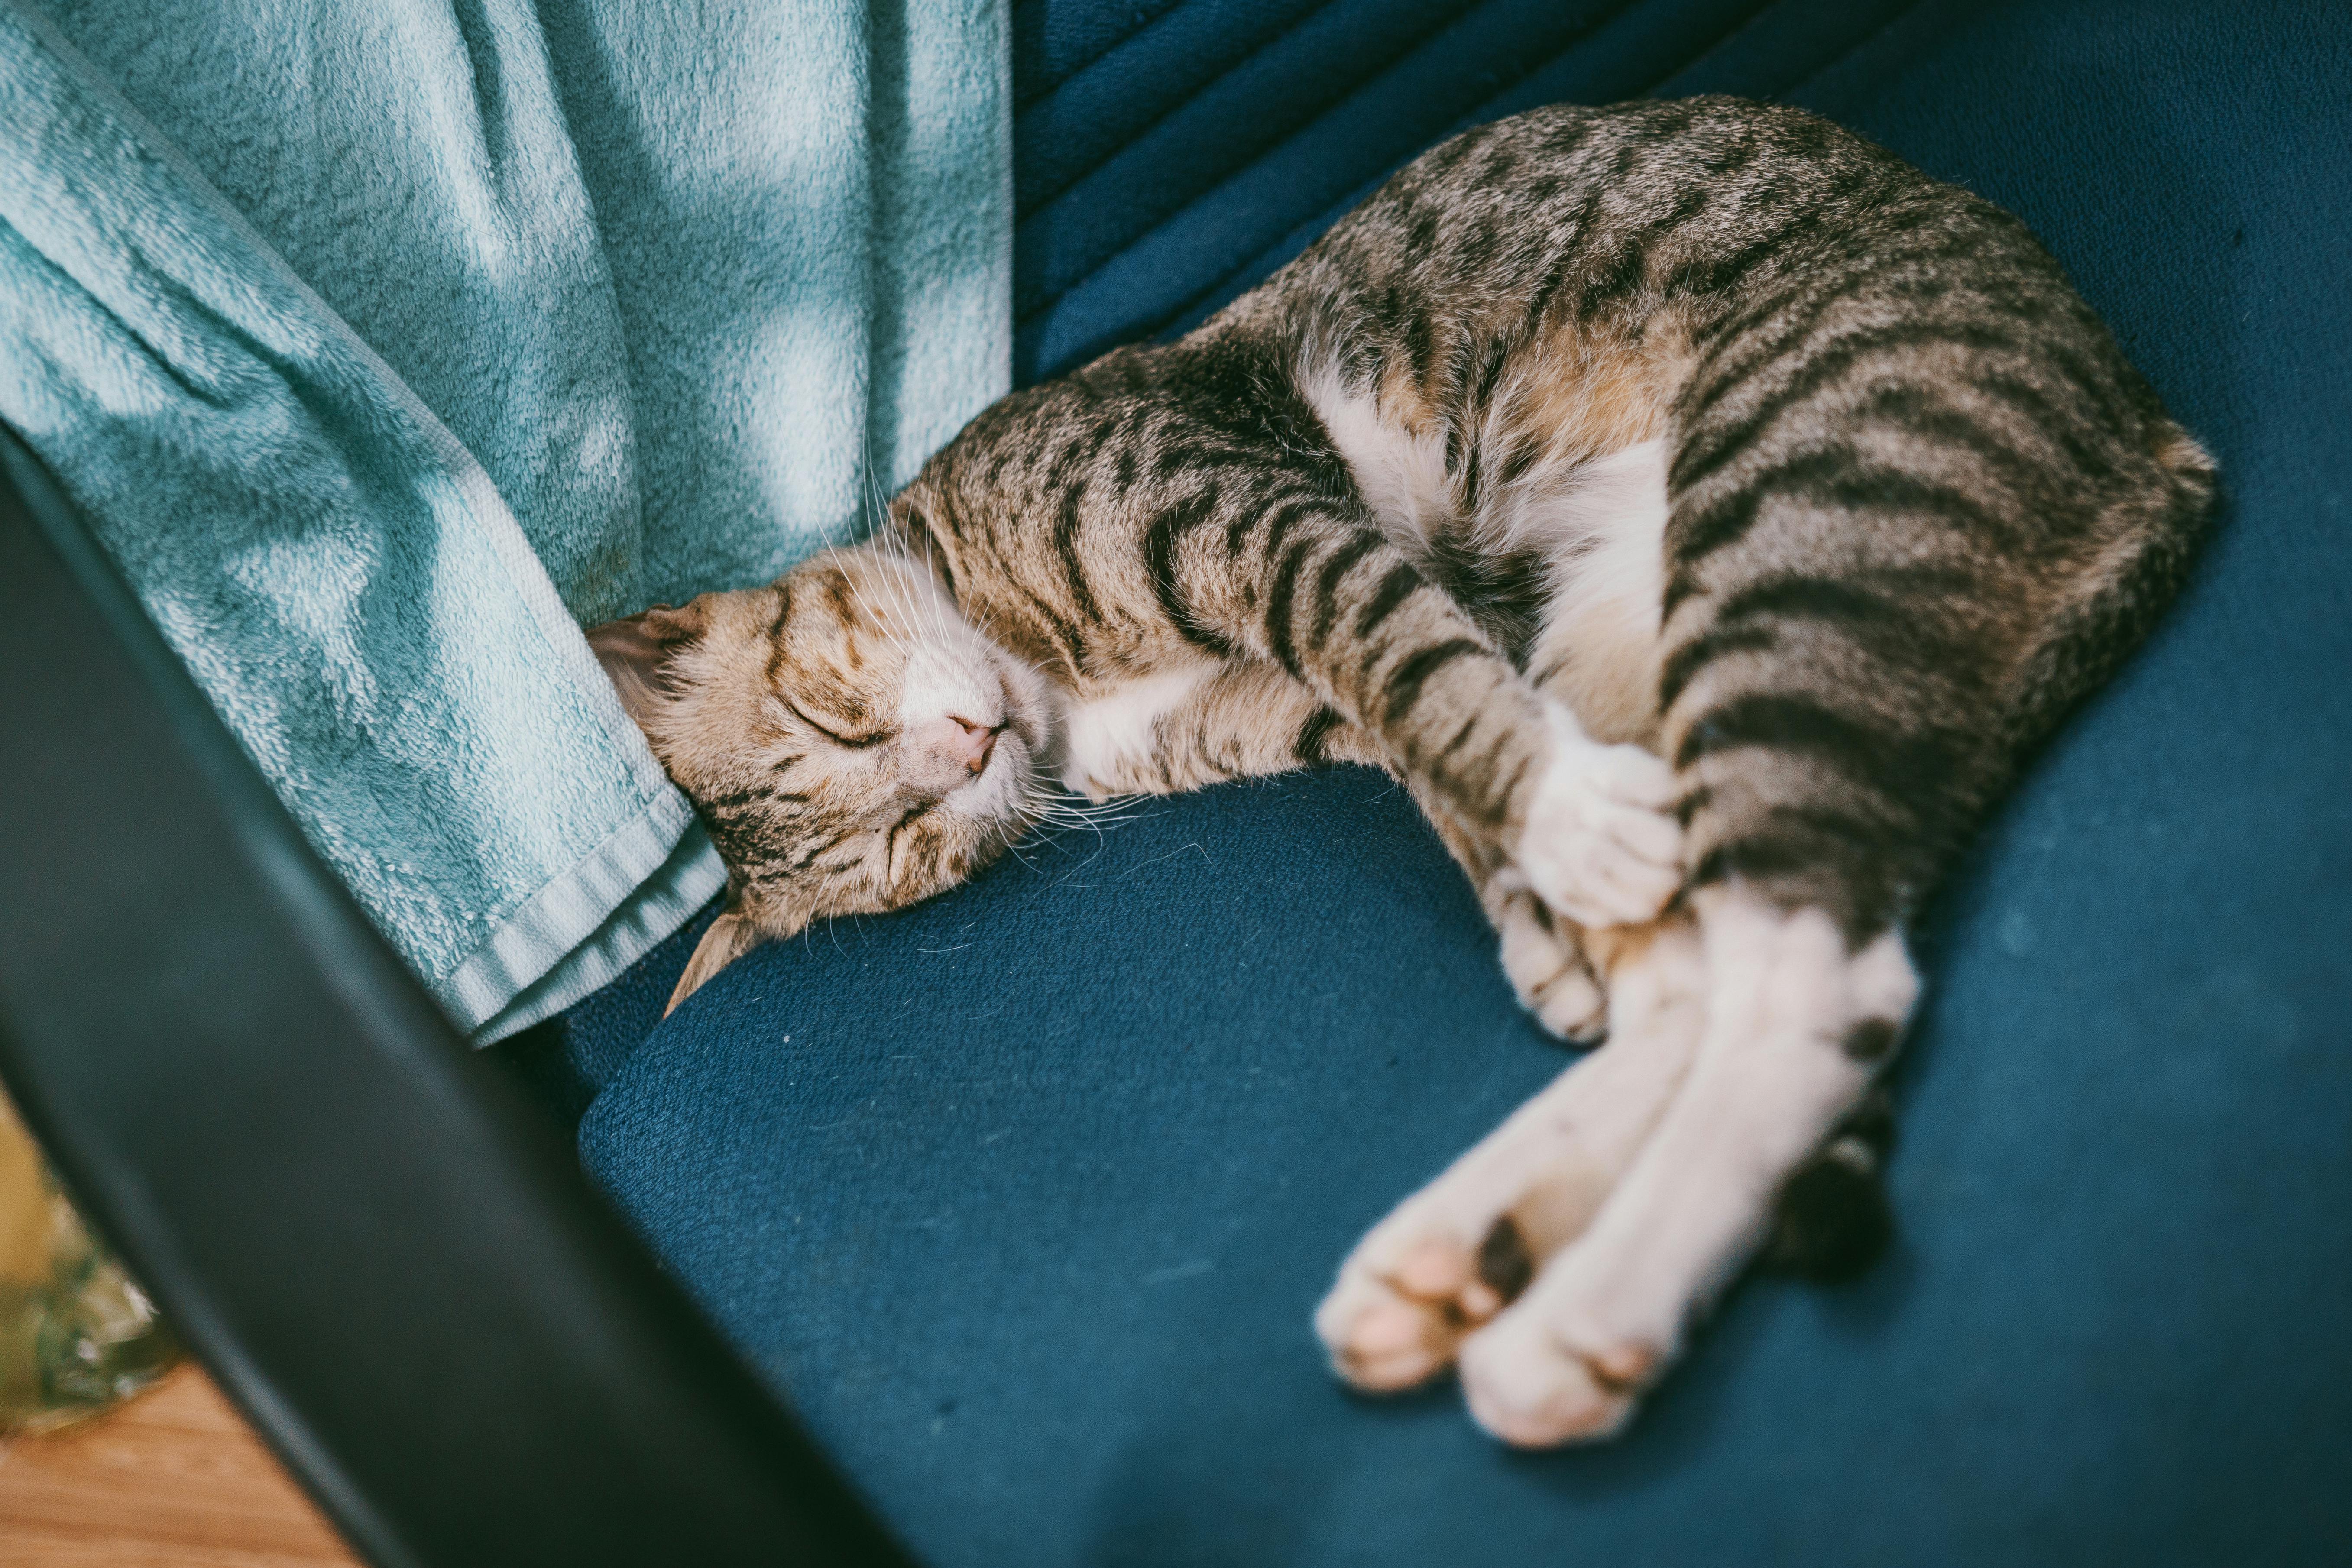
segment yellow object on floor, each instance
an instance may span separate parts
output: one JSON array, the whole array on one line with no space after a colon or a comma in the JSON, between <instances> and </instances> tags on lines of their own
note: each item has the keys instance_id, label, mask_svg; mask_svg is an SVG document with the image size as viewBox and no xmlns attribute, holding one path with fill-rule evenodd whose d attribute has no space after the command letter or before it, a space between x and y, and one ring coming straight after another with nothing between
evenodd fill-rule
<instances>
[{"instance_id":1,"label":"yellow object on floor","mask_svg":"<svg viewBox=\"0 0 2352 1568\"><path fill-rule=\"evenodd\" d=\"M45 1431L88 1416L148 1385L177 1358L177 1347L143 1292L87 1230L62 1194L35 1145L5 1100L0 1100L0 1431Z\"/></svg>"}]
</instances>

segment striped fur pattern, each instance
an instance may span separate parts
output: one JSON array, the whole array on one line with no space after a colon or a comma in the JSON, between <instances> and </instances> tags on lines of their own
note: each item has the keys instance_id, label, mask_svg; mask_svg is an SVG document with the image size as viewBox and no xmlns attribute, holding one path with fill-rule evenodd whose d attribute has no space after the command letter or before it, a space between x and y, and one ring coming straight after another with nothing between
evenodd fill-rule
<instances>
[{"instance_id":1,"label":"striped fur pattern","mask_svg":"<svg viewBox=\"0 0 2352 1568\"><path fill-rule=\"evenodd\" d=\"M1903 927L2036 742L2134 647L2180 583L2213 503L2214 473L2035 239L2011 216L1818 119L1787 108L1707 99L1538 111L1468 132L1419 160L1276 277L1177 343L1124 349L985 412L893 500L877 537L762 588L600 630L600 643L663 759L712 822L734 875L731 912L680 994L750 942L824 912L891 907L959 879L1037 816L1054 784L1099 800L1345 759L1387 767L1408 785L1483 896L1519 995L1556 1032L1607 1043L1364 1238L1317 1318L1337 1369L1365 1388L1407 1386L1457 1363L1473 1414L1506 1440L1538 1446L1616 1431L1714 1292L1769 1239L1826 1271L1859 1263L1885 1226L1874 1177L1889 1126L1875 1087L1916 995ZM948 721L1004 738L967 774L939 760ZM955 830L896 847L879 838L909 810ZM803 727L823 709L856 734Z\"/></svg>"}]
</instances>

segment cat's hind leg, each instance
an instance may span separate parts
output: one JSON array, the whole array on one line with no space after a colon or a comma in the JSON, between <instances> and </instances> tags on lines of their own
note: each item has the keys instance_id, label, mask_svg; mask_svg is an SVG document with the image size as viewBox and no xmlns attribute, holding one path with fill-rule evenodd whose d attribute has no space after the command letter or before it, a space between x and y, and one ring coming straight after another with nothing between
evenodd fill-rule
<instances>
[{"instance_id":1,"label":"cat's hind leg","mask_svg":"<svg viewBox=\"0 0 2352 1568\"><path fill-rule=\"evenodd\" d=\"M1596 957L1609 963L1611 1037L1367 1233L1350 1254L1316 1316L1317 1330L1339 1375L1361 1389L1387 1392L1418 1384L1451 1364L1458 1343L1509 1304L1547 1259L1575 1240L1637 1154L1684 1079L1699 1041L1702 973L1696 931L1685 919L1640 930L1596 933Z\"/></svg>"},{"instance_id":2,"label":"cat's hind leg","mask_svg":"<svg viewBox=\"0 0 2352 1568\"><path fill-rule=\"evenodd\" d=\"M1538 1447L1611 1435L1625 1421L1642 1393L1678 1352L1688 1325L1765 1240L1788 1179L1861 1101L1900 1037L1918 985L1899 932L1890 930L1855 949L1831 916L1815 907L1787 908L1738 884L1704 889L1695 899L1703 942L1704 1026L1696 1056L1620 1182L1576 1241L1552 1258L1513 1305L1459 1344L1462 1384L1473 1415L1494 1435L1517 1445ZM1612 1036L1612 1050L1642 1046Z\"/></svg>"}]
</instances>

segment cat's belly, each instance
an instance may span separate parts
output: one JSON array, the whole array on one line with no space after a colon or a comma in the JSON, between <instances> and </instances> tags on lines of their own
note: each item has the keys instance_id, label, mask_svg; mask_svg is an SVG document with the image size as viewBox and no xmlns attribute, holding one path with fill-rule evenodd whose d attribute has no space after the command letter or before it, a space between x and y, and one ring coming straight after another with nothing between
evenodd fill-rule
<instances>
[{"instance_id":1,"label":"cat's belly","mask_svg":"<svg viewBox=\"0 0 2352 1568\"><path fill-rule=\"evenodd\" d=\"M1662 421L1628 415L1641 399L1630 378L1562 377L1563 384L1520 414L1523 422L1544 423L1538 458L1512 466L1510 477L1478 491L1474 514L1465 516L1465 480L1448 463L1444 440L1433 422L1416 428L1376 395L1346 390L1334 371L1309 369L1298 381L1386 533L1423 562L1441 550L1529 554L1543 562L1544 603L1525 663L1531 679L1570 707L1590 734L1605 742L1654 744L1669 443L1651 431ZM1578 397L1605 405L1601 414L1585 414ZM1500 453L1487 453L1489 464L1503 468Z\"/></svg>"},{"instance_id":2,"label":"cat's belly","mask_svg":"<svg viewBox=\"0 0 2352 1568\"><path fill-rule=\"evenodd\" d=\"M1118 782L1151 766L1158 751L1157 728L1161 719L1191 698L1218 672L1215 663L1205 662L1131 680L1097 696L1073 702L1063 715L1058 775L1066 788L1098 799L1121 792Z\"/></svg>"},{"instance_id":3,"label":"cat's belly","mask_svg":"<svg viewBox=\"0 0 2352 1568\"><path fill-rule=\"evenodd\" d=\"M1664 557L1666 442L1651 439L1588 462L1536 514L1552 565L1549 596L1528 665L1530 679L1569 705L1591 735L1601 741L1655 745Z\"/></svg>"}]
</instances>

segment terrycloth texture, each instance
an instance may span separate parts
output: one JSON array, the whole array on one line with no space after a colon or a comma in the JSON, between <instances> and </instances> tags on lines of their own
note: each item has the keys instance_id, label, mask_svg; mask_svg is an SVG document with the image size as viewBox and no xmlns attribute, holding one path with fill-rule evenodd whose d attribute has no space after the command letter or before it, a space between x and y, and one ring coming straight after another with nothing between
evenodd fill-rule
<instances>
[{"instance_id":1,"label":"terrycloth texture","mask_svg":"<svg viewBox=\"0 0 2352 1568\"><path fill-rule=\"evenodd\" d=\"M668 7L605 0L539 11L516 0L282 0L235 7L199 0L0 1L0 409L81 504L152 614L324 855L460 1024L492 1037L564 1005L621 970L710 896L721 874L690 813L613 700L574 625L767 577L861 521L862 510L1009 384L1009 104L1003 0L878 8L842 0Z\"/></svg>"},{"instance_id":2,"label":"terrycloth texture","mask_svg":"<svg viewBox=\"0 0 2352 1568\"><path fill-rule=\"evenodd\" d=\"M1764 1279L1739 1289L1650 1410L1610 1449L1507 1455L1469 1428L1451 1387L1392 1404L1347 1397L1319 1366L1307 1314L1354 1237L1567 1059L1516 1014L1469 894L1401 795L1355 772L1160 802L1095 848L1083 839L903 915L821 928L723 973L617 1068L583 1124L583 1152L679 1275L778 1384L928 1563L1043 1568L1412 1568L1467 1563L1655 1568L2332 1565L2352 1561L2352 13L2340 6L2093 0L1920 7L1868 42L1845 32L1848 5L1780 4L1732 36L1691 34L1645 87L1704 55L1706 85L1794 94L2020 211L2046 237L2179 414L2220 456L2231 507L2195 584L2148 648L2052 748L1937 913L1925 955L1930 990L1897 1081L1906 1120L1891 1172L1898 1249L1856 1286L1829 1292ZM1420 96L1339 79L1322 89L1411 119ZM1238 136L1295 112L1280 93L1224 106ZM1430 45L1431 68L1508 78L1513 63ZM1622 5L1592 47L1688 5ZM612 1070L609 1037L580 1055L583 1070Z\"/></svg>"}]
</instances>

